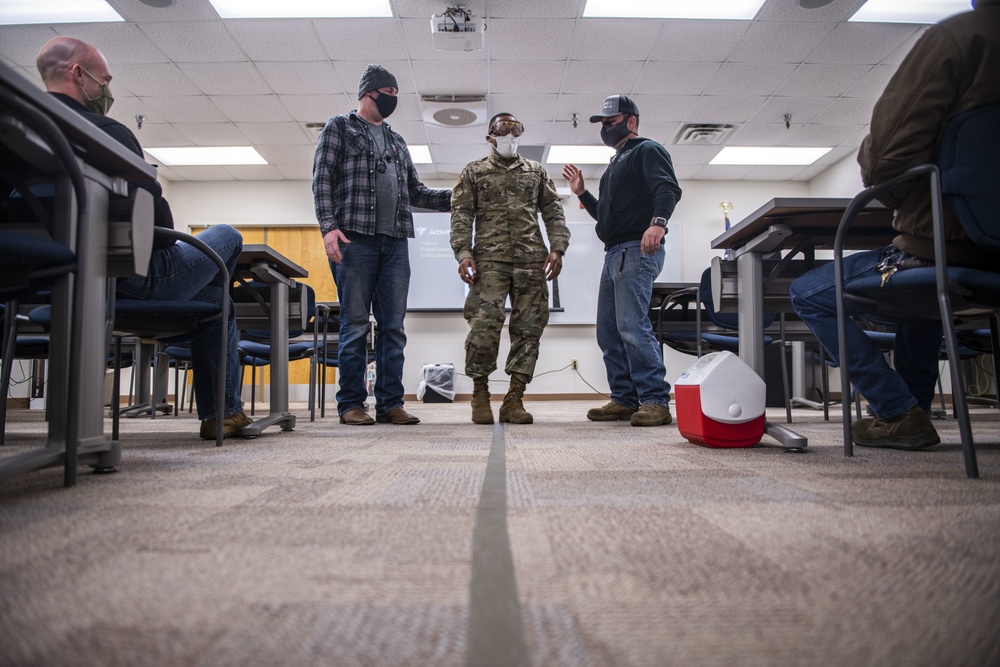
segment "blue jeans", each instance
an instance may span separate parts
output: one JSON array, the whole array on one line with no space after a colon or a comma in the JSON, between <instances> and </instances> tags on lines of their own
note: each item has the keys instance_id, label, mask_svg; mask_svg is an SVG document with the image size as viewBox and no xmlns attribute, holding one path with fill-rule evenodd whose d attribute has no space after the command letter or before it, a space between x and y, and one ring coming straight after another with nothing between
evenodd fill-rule
<instances>
[{"instance_id":1,"label":"blue jeans","mask_svg":"<svg viewBox=\"0 0 1000 667\"><path fill-rule=\"evenodd\" d=\"M928 322L926 327L897 325L893 358L895 371L888 365L878 345L870 339L855 321L847 319L847 344L849 351L849 370L853 385L868 401L876 415L885 420L894 419L918 404L925 412L930 409L939 372L938 361L943 332L940 323ZM790 287L791 302L794 309L820 341L835 364L840 362L837 322L834 266L832 262L815 269L796 279ZM852 254L844 258L845 289L877 289L882 279L876 268L883 250L879 249ZM848 302L848 315L859 315L866 312L860 304Z\"/></svg>"},{"instance_id":2,"label":"blue jeans","mask_svg":"<svg viewBox=\"0 0 1000 667\"><path fill-rule=\"evenodd\" d=\"M217 265L192 245L180 241L169 247L153 250L147 277L119 280L116 293L122 298L156 300L198 300L221 304L223 291L213 283L218 273ZM218 390L220 323L216 321L200 329L191 340L193 380L199 419L215 419ZM242 412L240 355L237 346L237 330L232 303L228 298L228 284L225 296L229 302L228 337L228 351L225 396L225 417ZM197 236L215 251L225 263L231 276L242 248L243 240L240 232L227 225L215 225L208 228Z\"/></svg>"},{"instance_id":3,"label":"blue jeans","mask_svg":"<svg viewBox=\"0 0 1000 667\"><path fill-rule=\"evenodd\" d=\"M670 386L665 380L665 367L648 313L651 300L653 282L663 268L665 253L663 249L651 255L641 255L640 241L630 241L611 247L606 253L599 289L596 328L598 345L602 349L612 401L634 410L641 404L668 405Z\"/></svg>"},{"instance_id":4,"label":"blue jeans","mask_svg":"<svg viewBox=\"0 0 1000 667\"><path fill-rule=\"evenodd\" d=\"M351 243L342 245L343 258L339 265L331 263L340 298L339 371L338 411L340 415L352 409L362 407L367 398L364 378L367 365L367 338L370 326L369 313L373 314L378 327L375 349L376 379L374 391L376 415L383 415L403 404L403 386L402 377L406 339L403 323L406 311L410 271L407 239L378 235L370 236L353 233L346 233Z\"/></svg>"}]
</instances>

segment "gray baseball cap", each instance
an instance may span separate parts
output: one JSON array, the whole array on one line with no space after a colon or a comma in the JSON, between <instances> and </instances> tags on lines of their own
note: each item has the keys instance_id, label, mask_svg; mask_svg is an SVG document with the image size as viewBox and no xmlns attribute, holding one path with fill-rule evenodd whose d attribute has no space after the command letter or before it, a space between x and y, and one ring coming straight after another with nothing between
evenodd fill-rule
<instances>
[{"instance_id":1,"label":"gray baseball cap","mask_svg":"<svg viewBox=\"0 0 1000 667\"><path fill-rule=\"evenodd\" d=\"M626 114L639 116L638 108L634 101L629 97L625 95L615 95L605 98L602 111L598 114L591 116L589 121L592 123L600 122L602 119L615 116L619 114Z\"/></svg>"}]
</instances>

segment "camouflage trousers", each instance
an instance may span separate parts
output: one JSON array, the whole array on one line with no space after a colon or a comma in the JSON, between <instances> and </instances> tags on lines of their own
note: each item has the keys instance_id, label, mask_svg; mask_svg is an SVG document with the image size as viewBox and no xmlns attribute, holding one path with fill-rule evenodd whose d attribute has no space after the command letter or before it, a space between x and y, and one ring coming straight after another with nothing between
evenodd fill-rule
<instances>
[{"instance_id":1,"label":"camouflage trousers","mask_svg":"<svg viewBox=\"0 0 1000 667\"><path fill-rule=\"evenodd\" d=\"M530 265L483 261L477 263L477 277L466 299L464 315L471 328L466 340L465 373L473 378L489 376L496 368L502 329L506 317L505 304L509 295L511 308L509 328L510 348L505 368L507 374L517 373L524 374L530 380L533 374L538 354L540 338L549 318L548 290L542 264Z\"/></svg>"}]
</instances>

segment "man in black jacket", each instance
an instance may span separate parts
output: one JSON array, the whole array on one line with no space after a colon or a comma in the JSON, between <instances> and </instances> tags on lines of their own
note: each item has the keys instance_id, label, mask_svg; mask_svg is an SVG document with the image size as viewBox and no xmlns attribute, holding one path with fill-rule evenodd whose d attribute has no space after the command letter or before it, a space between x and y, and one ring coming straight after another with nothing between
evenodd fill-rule
<instances>
[{"instance_id":1,"label":"man in black jacket","mask_svg":"<svg viewBox=\"0 0 1000 667\"><path fill-rule=\"evenodd\" d=\"M140 157L144 155L137 138L126 126L106 114L114 101L109 86L112 79L107 61L97 48L83 41L68 37L56 37L46 43L37 56L36 64L48 92ZM217 265L194 246L168 239L157 240L146 277L118 280L117 293L121 298L157 300L201 300L219 304L225 295L212 283L218 274ZM216 406L220 335L217 324L200 329L191 341L195 391L201 423L200 436L205 439L216 439ZM226 392L224 423L224 437L236 437L251 420L245 415L241 398L240 362L235 321L230 303ZM238 231L226 225L215 225L198 236L225 261L231 275L242 248L242 237ZM169 205L162 195L162 187L155 179L129 184L149 191L154 197L155 226L173 229L173 221Z\"/></svg>"},{"instance_id":2,"label":"man in black jacket","mask_svg":"<svg viewBox=\"0 0 1000 667\"><path fill-rule=\"evenodd\" d=\"M659 347L648 316L653 282L662 270L665 256L662 244L667 231L667 223L681 195L669 154L660 143L638 136L639 112L634 100L624 95L614 95L605 99L602 111L589 119L593 123L601 122L602 141L616 152L600 181L599 199L587 191L580 170L572 164L565 166L563 175L590 215L597 220L596 233L605 246L606 255L599 288L597 318L597 339L603 353L612 400L603 407L590 410L586 416L592 421L612 421L629 419L633 426L657 426L671 423L669 391Z\"/></svg>"}]
</instances>

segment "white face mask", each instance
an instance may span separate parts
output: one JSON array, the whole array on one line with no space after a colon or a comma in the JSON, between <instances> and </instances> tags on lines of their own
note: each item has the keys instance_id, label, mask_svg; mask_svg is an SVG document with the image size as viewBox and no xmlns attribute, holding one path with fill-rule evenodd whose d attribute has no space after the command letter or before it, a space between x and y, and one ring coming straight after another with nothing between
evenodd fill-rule
<instances>
[{"instance_id":1,"label":"white face mask","mask_svg":"<svg viewBox=\"0 0 1000 667\"><path fill-rule=\"evenodd\" d=\"M503 136L492 136L495 147L499 155L506 158L510 158L516 155L519 139L510 134Z\"/></svg>"}]
</instances>

